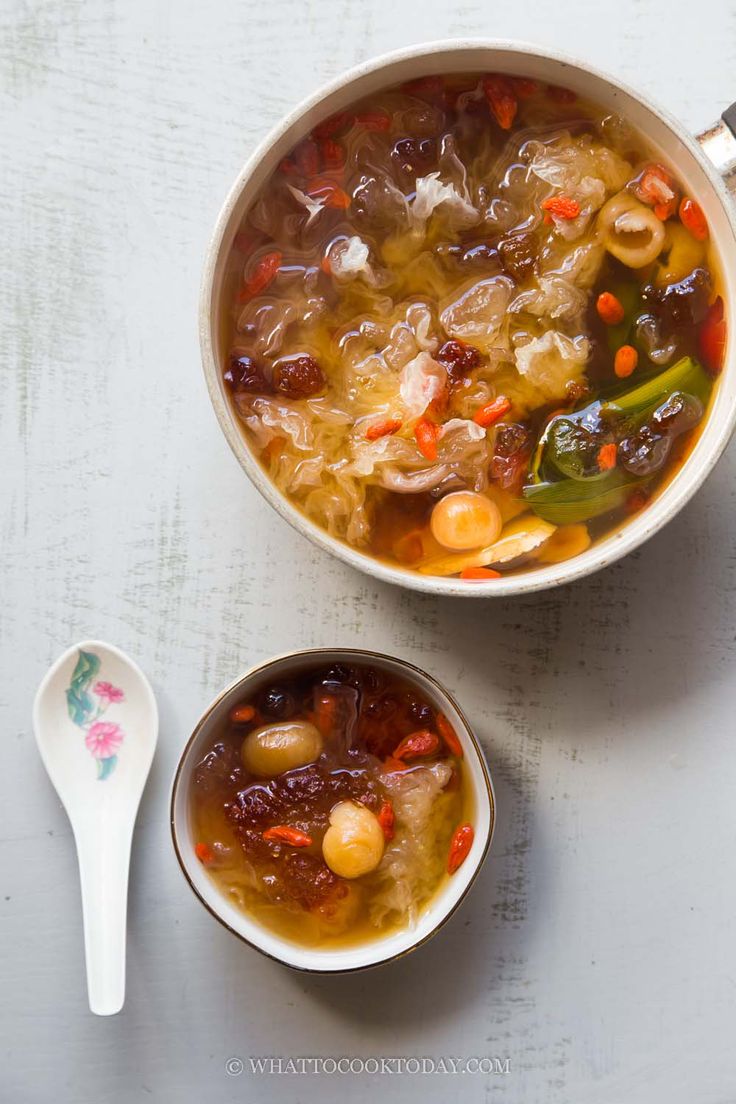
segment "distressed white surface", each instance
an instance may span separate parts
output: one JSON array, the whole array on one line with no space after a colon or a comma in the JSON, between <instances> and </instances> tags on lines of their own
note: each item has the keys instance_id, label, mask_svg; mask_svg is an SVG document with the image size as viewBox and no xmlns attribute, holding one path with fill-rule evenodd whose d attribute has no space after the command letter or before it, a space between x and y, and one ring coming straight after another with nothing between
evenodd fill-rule
<instances>
[{"instance_id":1,"label":"distressed white surface","mask_svg":"<svg viewBox=\"0 0 736 1104\"><path fill-rule=\"evenodd\" d=\"M564 592L501 604L437 601L376 585L315 551L269 511L243 476L216 427L200 373L195 328L197 286L206 239L226 188L255 141L300 97L356 60L421 39L468 34L514 36L569 49L637 84L695 128L709 123L736 95L735 0L604 5L580 0L517 0L511 4L347 0L191 3L150 0L5 0L0 55L4 128L2 171L2 565L0 714L4 744L0 799L2 1009L0 1098L26 1104L128 1104L142 1100L321 1101L348 1090L354 1101L518 1101L527 1104L722 1104L736 1100L734 880L736 745L733 735L736 592L733 447L694 503L643 552ZM457 691L478 728L496 777L500 821L494 849L477 889L449 927L425 949L392 968L351 978L321 979L292 974L237 944L194 901L175 866L167 831L167 791L177 755L196 717L216 690L252 661L295 646L339 643L379 647L417 661ZM46 666L70 643L87 635L108 638L136 656L153 679L163 713L160 749L140 815L132 871L127 1005L119 1017L95 1020L86 1009L78 885L70 829L41 768L30 730L31 696ZM397 1055L509 1056L508 1075L227 1077L224 1061L234 1055Z\"/></svg>"}]
</instances>

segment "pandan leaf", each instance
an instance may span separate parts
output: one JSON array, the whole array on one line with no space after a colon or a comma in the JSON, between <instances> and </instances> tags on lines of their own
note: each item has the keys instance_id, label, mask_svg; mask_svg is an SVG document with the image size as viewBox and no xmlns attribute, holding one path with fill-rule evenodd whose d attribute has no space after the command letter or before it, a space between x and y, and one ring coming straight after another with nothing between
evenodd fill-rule
<instances>
[{"instance_id":1,"label":"pandan leaf","mask_svg":"<svg viewBox=\"0 0 736 1104\"><path fill-rule=\"evenodd\" d=\"M585 521L613 510L622 505L633 488L640 484L641 480L626 477L614 471L585 480L564 479L557 482L540 483L526 487L522 493L535 514L547 521L558 525L573 524Z\"/></svg>"},{"instance_id":2,"label":"pandan leaf","mask_svg":"<svg viewBox=\"0 0 736 1104\"><path fill-rule=\"evenodd\" d=\"M683 357L673 366L643 382L639 386L608 399L604 406L628 415L638 414L649 408L655 408L675 391L683 391L705 401L711 387L711 381L702 366L691 357Z\"/></svg>"},{"instance_id":3,"label":"pandan leaf","mask_svg":"<svg viewBox=\"0 0 736 1104\"><path fill-rule=\"evenodd\" d=\"M614 285L612 290L624 308L624 317L620 323L607 327L607 340L609 348L613 354L623 344L634 344L630 337L633 324L640 311L642 304L640 289L627 283Z\"/></svg>"},{"instance_id":4,"label":"pandan leaf","mask_svg":"<svg viewBox=\"0 0 736 1104\"><path fill-rule=\"evenodd\" d=\"M617 438L634 432L645 422L659 405L679 391L705 402L711 387L710 379L699 363L690 357L683 357L675 365L602 403L596 402L570 414L559 415L551 420L540 439L531 467L532 482L524 491L524 496L537 515L556 524L581 522L615 509L624 501L629 490L640 481L619 471L610 472L590 471L590 458L587 454L585 435L586 422L593 425L601 419L615 425Z\"/></svg>"},{"instance_id":5,"label":"pandan leaf","mask_svg":"<svg viewBox=\"0 0 736 1104\"><path fill-rule=\"evenodd\" d=\"M90 719L96 709L87 689L100 670L100 661L98 655L80 650L75 668L72 675L69 687L66 692L67 703L69 715L74 724L82 726Z\"/></svg>"},{"instance_id":6,"label":"pandan leaf","mask_svg":"<svg viewBox=\"0 0 736 1104\"><path fill-rule=\"evenodd\" d=\"M586 417L592 416L598 404L593 404L577 414L556 416L549 424L544 435L544 451L540 459L545 468L551 467L556 470L549 475L560 475L574 479L590 479L591 464L599 447L595 439L582 423ZM539 463L537 469L541 476Z\"/></svg>"},{"instance_id":7,"label":"pandan leaf","mask_svg":"<svg viewBox=\"0 0 736 1104\"><path fill-rule=\"evenodd\" d=\"M106 758L97 760L98 776L98 780L104 780L109 777L116 765L118 756L113 755Z\"/></svg>"}]
</instances>

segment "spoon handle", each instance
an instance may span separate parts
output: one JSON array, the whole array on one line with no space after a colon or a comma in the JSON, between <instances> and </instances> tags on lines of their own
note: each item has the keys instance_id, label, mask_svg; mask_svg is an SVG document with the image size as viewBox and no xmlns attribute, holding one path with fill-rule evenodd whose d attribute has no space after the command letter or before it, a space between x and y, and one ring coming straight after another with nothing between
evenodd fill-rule
<instances>
[{"instance_id":1,"label":"spoon handle","mask_svg":"<svg viewBox=\"0 0 736 1104\"><path fill-rule=\"evenodd\" d=\"M88 823L75 827L74 832L79 865L83 911L88 998L91 1011L98 1015L112 1015L120 1011L124 1003L128 874L133 825L116 822L101 823Z\"/></svg>"}]
</instances>

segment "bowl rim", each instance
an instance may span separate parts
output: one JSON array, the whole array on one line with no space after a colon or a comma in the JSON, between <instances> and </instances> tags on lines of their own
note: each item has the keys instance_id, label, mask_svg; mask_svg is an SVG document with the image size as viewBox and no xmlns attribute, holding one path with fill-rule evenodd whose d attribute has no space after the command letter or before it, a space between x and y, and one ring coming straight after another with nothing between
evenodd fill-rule
<instances>
[{"instance_id":1,"label":"bowl rim","mask_svg":"<svg viewBox=\"0 0 736 1104\"><path fill-rule=\"evenodd\" d=\"M228 445L256 489L285 521L319 548L373 578L422 593L458 597L504 598L546 590L574 582L610 565L637 548L671 521L698 491L722 455L736 428L736 401L723 414L718 425L714 425L712 408L692 449L649 508L575 558L502 579L469 583L458 578L426 575L376 558L329 534L288 499L267 476L248 445L221 388L217 356L215 293L218 263L223 252L227 227L244 191L258 166L282 137L331 96L354 84L361 78L391 67L438 55L468 51L511 54L551 62L596 80L627 96L655 117L691 155L716 196L732 236L731 248L736 254L736 205L718 171L690 132L665 108L625 82L575 56L519 39L471 37L434 40L384 52L345 70L297 102L262 138L240 169L223 202L207 246L199 299L199 331L201 359L210 400ZM728 359L720 380L735 373L733 327L729 327ZM697 466L693 462L701 445L704 451Z\"/></svg>"},{"instance_id":2,"label":"bowl rim","mask_svg":"<svg viewBox=\"0 0 736 1104\"><path fill-rule=\"evenodd\" d=\"M432 939L457 911L471 890L487 858L496 828L497 804L491 773L483 750L466 715L452 693L433 676L412 662L390 654L368 649L345 647L317 647L279 653L249 668L219 692L198 719L180 754L172 781L169 800L169 826L174 851L181 871L191 891L208 912L228 931L245 944L271 960L303 973L327 975L351 974L389 964L405 957ZM341 655L359 656L359 661L388 661L405 669L412 680L417 676L430 684L439 697L448 700L460 718L480 771L483 785L476 787L488 809L488 827L483 848L458 899L446 910L442 911L437 922L430 931L397 952L353 966L323 968L301 965L272 953L237 930L206 900L190 877L180 844L176 822L176 806L184 769L199 734L214 712L234 689L274 665L286 661ZM383 941L379 938L365 947L379 947ZM355 952L363 950L363 945L357 945ZM284 946L295 945L283 939Z\"/></svg>"}]
</instances>

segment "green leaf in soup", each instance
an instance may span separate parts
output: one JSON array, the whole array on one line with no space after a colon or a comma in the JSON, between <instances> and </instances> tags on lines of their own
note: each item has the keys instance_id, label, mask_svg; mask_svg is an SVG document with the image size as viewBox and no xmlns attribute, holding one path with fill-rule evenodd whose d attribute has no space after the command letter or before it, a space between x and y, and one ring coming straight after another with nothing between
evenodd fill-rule
<instances>
[{"instance_id":1,"label":"green leaf in soup","mask_svg":"<svg viewBox=\"0 0 736 1104\"><path fill-rule=\"evenodd\" d=\"M654 409L673 392L680 391L693 395L705 403L711 387L711 382L705 371L697 361L690 357L683 357L668 369L646 380L637 386L607 400L604 407L619 411L626 415L638 414L650 408Z\"/></svg>"},{"instance_id":2,"label":"green leaf in soup","mask_svg":"<svg viewBox=\"0 0 736 1104\"><path fill-rule=\"evenodd\" d=\"M595 458L602 442L585 424L585 420L596 419L598 404L592 404L577 414L567 415L559 415L551 421L545 432L544 439L544 451L540 458L542 463L535 468L537 473L543 470L548 473L550 466L557 473L573 479L586 479L595 467Z\"/></svg>"},{"instance_id":3,"label":"green leaf in soup","mask_svg":"<svg viewBox=\"0 0 736 1104\"><path fill-rule=\"evenodd\" d=\"M527 486L523 492L524 497L535 514L549 522L560 525L583 522L611 511L622 505L633 488L643 482L612 470L583 480L566 479L555 482L545 482Z\"/></svg>"},{"instance_id":4,"label":"green leaf in soup","mask_svg":"<svg viewBox=\"0 0 736 1104\"><path fill-rule=\"evenodd\" d=\"M66 692L67 705L70 718L77 725L84 725L91 717L95 709L94 703L87 691L89 686L100 670L100 661L98 655L80 650L78 656L78 660L71 677L70 684Z\"/></svg>"},{"instance_id":5,"label":"green leaf in soup","mask_svg":"<svg viewBox=\"0 0 736 1104\"><path fill-rule=\"evenodd\" d=\"M703 368L691 357L684 357L670 368L601 403L597 401L573 413L560 415L552 419L545 429L539 441L531 469L532 481L536 483L554 479L561 475L567 478L587 480L596 474L596 454L602 443L635 431L658 406L679 391L705 401L710 389L710 382Z\"/></svg>"},{"instance_id":6,"label":"green leaf in soup","mask_svg":"<svg viewBox=\"0 0 736 1104\"><path fill-rule=\"evenodd\" d=\"M642 304L640 289L630 283L616 284L612 289L613 293L618 299L624 310L624 317L620 323L607 327L607 343L611 353L615 353L621 345L634 343L630 338L633 325Z\"/></svg>"}]
</instances>

